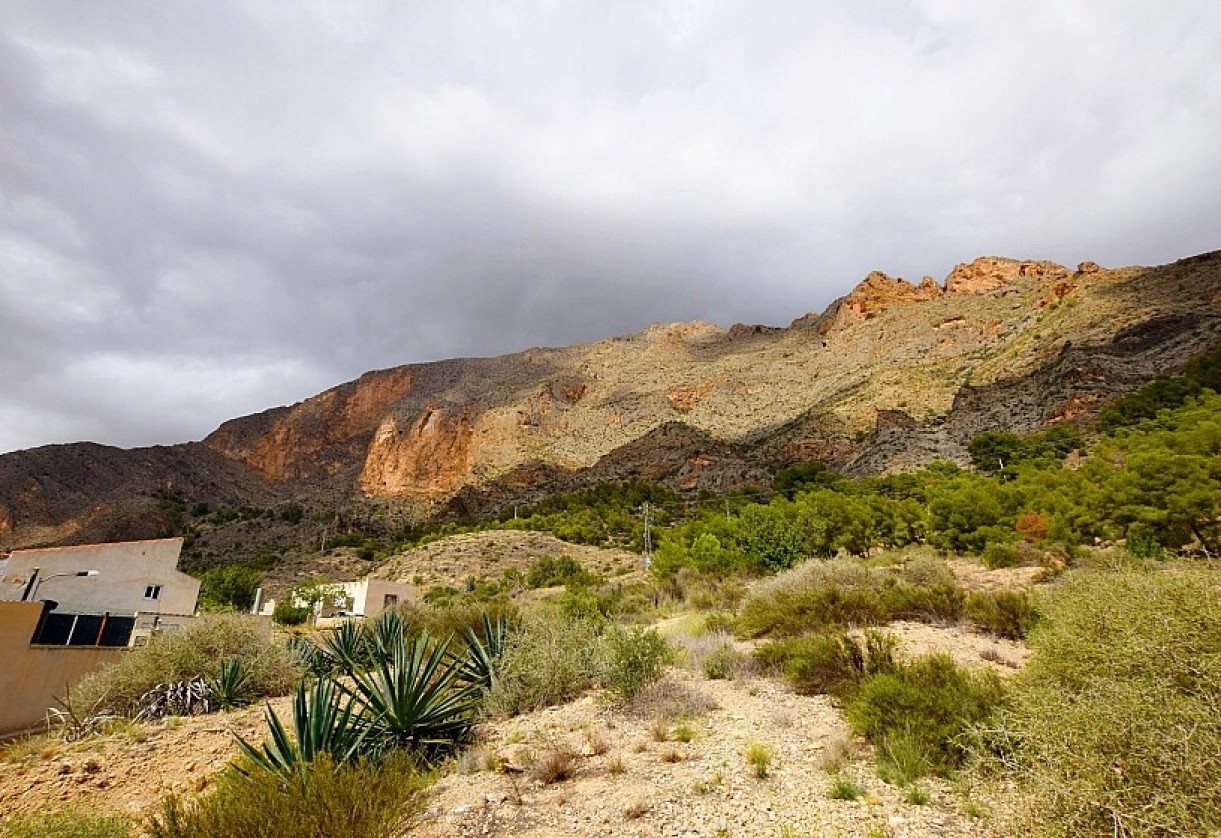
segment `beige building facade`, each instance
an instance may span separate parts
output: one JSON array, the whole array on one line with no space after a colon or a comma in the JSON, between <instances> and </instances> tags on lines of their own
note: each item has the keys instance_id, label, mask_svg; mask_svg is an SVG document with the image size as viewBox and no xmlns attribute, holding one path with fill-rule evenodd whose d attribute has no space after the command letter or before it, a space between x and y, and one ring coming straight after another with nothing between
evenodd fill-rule
<instances>
[{"instance_id":1,"label":"beige building facade","mask_svg":"<svg viewBox=\"0 0 1221 838\"><path fill-rule=\"evenodd\" d=\"M43 606L37 602L0 602L0 691L0 735L12 734L41 726L45 722L48 710L59 706L57 699L66 697L70 687L86 674L119 661L125 649L94 646L53 646L32 644L31 640L42 616Z\"/></svg>"},{"instance_id":2,"label":"beige building facade","mask_svg":"<svg viewBox=\"0 0 1221 838\"><path fill-rule=\"evenodd\" d=\"M195 610L201 581L177 570L183 539L163 539L14 551L0 566L0 601L51 600L57 603L56 611L60 613L156 613L170 615L191 615Z\"/></svg>"}]
</instances>

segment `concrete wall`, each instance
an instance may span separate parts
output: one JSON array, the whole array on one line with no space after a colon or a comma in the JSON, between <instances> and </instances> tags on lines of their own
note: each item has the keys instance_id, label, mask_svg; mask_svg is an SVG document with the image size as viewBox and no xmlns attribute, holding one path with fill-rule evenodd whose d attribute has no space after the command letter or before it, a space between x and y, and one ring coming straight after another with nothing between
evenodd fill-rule
<instances>
[{"instance_id":1,"label":"concrete wall","mask_svg":"<svg viewBox=\"0 0 1221 838\"><path fill-rule=\"evenodd\" d=\"M0 578L0 601L19 601L34 568L40 568L36 598L57 600L59 613L156 612L167 614L193 614L201 582L176 569L183 541L179 538L13 551ZM72 574L85 570L98 570L98 575L91 577L61 576L52 578L56 573ZM158 599L145 598L149 585L161 585Z\"/></svg>"},{"instance_id":2,"label":"concrete wall","mask_svg":"<svg viewBox=\"0 0 1221 838\"><path fill-rule=\"evenodd\" d=\"M42 610L41 603L0 602L0 694L0 734L13 733L41 726L45 721L47 709L58 706L54 698L66 696L68 689L88 673L120 660L125 650L85 647L65 647L31 646L30 641Z\"/></svg>"}]
</instances>

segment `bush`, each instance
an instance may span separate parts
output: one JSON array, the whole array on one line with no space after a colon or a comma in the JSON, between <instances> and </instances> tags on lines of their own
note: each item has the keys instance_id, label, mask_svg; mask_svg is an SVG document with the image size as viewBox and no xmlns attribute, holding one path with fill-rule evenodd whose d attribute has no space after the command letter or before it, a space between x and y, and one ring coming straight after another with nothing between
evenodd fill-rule
<instances>
[{"instance_id":1,"label":"bush","mask_svg":"<svg viewBox=\"0 0 1221 838\"><path fill-rule=\"evenodd\" d=\"M660 678L671 657L671 651L666 642L654 629L632 628L626 629L615 625L606 634L604 638L606 654L606 686L622 699L631 700L643 689Z\"/></svg>"},{"instance_id":2,"label":"bush","mask_svg":"<svg viewBox=\"0 0 1221 838\"><path fill-rule=\"evenodd\" d=\"M1216 709L1221 683L1221 575L1217 571L1181 567L1069 573L1040 604L1040 622L1029 638L1035 657L1014 682L1011 702L983 738L981 766L999 765L1023 779L1037 819L1050 835L1212 836L1221 831L1221 718Z\"/></svg>"},{"instance_id":3,"label":"bush","mask_svg":"<svg viewBox=\"0 0 1221 838\"><path fill-rule=\"evenodd\" d=\"M317 838L321 836L367 836L371 838L391 838L402 833L410 816L421 808L426 780L404 756L393 756L376 764L364 761L340 766L321 756L308 774L285 780L275 774L259 771L244 777L234 772L225 772L214 790L191 803L175 796L165 799L160 814L151 817L147 827L149 838L214 838L218 836L241 836L245 838Z\"/></svg>"},{"instance_id":4,"label":"bush","mask_svg":"<svg viewBox=\"0 0 1221 838\"><path fill-rule=\"evenodd\" d=\"M882 624L895 619L954 621L961 615L963 598L944 562L937 560L918 560L897 571L868 567L854 560L840 559L828 561L811 561L757 584L746 597L737 623L738 635L755 638L767 635L793 636L835 627Z\"/></svg>"},{"instance_id":5,"label":"bush","mask_svg":"<svg viewBox=\"0 0 1221 838\"><path fill-rule=\"evenodd\" d=\"M1012 544L997 542L989 542L982 553L982 563L989 569L996 569L1016 567L1022 563L1022 555L1018 547Z\"/></svg>"},{"instance_id":6,"label":"bush","mask_svg":"<svg viewBox=\"0 0 1221 838\"><path fill-rule=\"evenodd\" d=\"M126 816L111 814L94 814L73 807L62 808L45 808L34 812L11 815L0 821L0 834L8 838L46 838L51 835L57 838L136 838L136 824Z\"/></svg>"},{"instance_id":7,"label":"bush","mask_svg":"<svg viewBox=\"0 0 1221 838\"><path fill-rule=\"evenodd\" d=\"M966 752L962 738L968 727L982 722L1002 700L1002 688L998 677L990 671L972 672L958 668L947 654L920 659L865 678L845 709L854 732L867 738L879 748L884 759L888 751L903 751L908 765L905 775L928 773L946 777L961 764ZM923 767L910 755L913 751L922 759Z\"/></svg>"},{"instance_id":8,"label":"bush","mask_svg":"<svg viewBox=\"0 0 1221 838\"><path fill-rule=\"evenodd\" d=\"M726 636L724 641L712 649L703 659L701 663L701 668L706 678L710 680L729 680L738 677L747 667L749 660L746 654L738 650Z\"/></svg>"},{"instance_id":9,"label":"bush","mask_svg":"<svg viewBox=\"0 0 1221 838\"><path fill-rule=\"evenodd\" d=\"M881 595L883 607L888 620L902 619L929 622L953 623L959 619L963 610L964 596L960 589L953 585L940 585L928 587L897 583L883 589Z\"/></svg>"},{"instance_id":10,"label":"bush","mask_svg":"<svg viewBox=\"0 0 1221 838\"><path fill-rule=\"evenodd\" d=\"M829 632L774 642L757 647L756 656L762 665L783 673L798 692L806 694L827 694L845 697L868 675L892 670L894 666L894 652L897 642L893 635L869 630L862 639L842 632Z\"/></svg>"},{"instance_id":11,"label":"bush","mask_svg":"<svg viewBox=\"0 0 1221 838\"><path fill-rule=\"evenodd\" d=\"M528 571L526 578L527 585L531 588L541 588L572 585L578 586L592 584L597 581L577 560L570 556L564 555L558 558L542 557L535 561Z\"/></svg>"},{"instance_id":12,"label":"bush","mask_svg":"<svg viewBox=\"0 0 1221 838\"><path fill-rule=\"evenodd\" d=\"M1033 604L1028 594L1023 591L997 591L995 592L976 592L968 595L965 604L965 610L969 619L975 627L1004 638L1019 639L1025 638L1035 622L1037 615Z\"/></svg>"},{"instance_id":13,"label":"bush","mask_svg":"<svg viewBox=\"0 0 1221 838\"><path fill-rule=\"evenodd\" d=\"M813 560L756 584L746 596L737 625L738 633L749 638L767 635L794 636L829 626L850 624L876 624L884 621L887 615L879 594L882 586L883 571L870 569L853 560Z\"/></svg>"},{"instance_id":14,"label":"bush","mask_svg":"<svg viewBox=\"0 0 1221 838\"><path fill-rule=\"evenodd\" d=\"M592 686L602 674L597 629L586 621L571 621L555 612L539 611L524 616L519 630L508 638L501 660L500 677L489 695L489 707L495 714L514 715L571 700Z\"/></svg>"},{"instance_id":15,"label":"bush","mask_svg":"<svg viewBox=\"0 0 1221 838\"><path fill-rule=\"evenodd\" d=\"M210 679L217 675L223 662L236 660L247 674L243 691L250 696L281 695L288 693L303 672L298 658L287 645L276 638L270 628L257 618L234 614L213 614L200 617L180 630L157 635L145 646L128 652L119 663L87 676L72 690L72 702L75 708L94 708L131 716L139 711L140 697L159 685L197 679Z\"/></svg>"},{"instance_id":16,"label":"bush","mask_svg":"<svg viewBox=\"0 0 1221 838\"><path fill-rule=\"evenodd\" d=\"M273 610L272 619L276 624L284 626L296 626L304 624L310 617L312 612L308 606L294 606L290 600L278 601Z\"/></svg>"}]
</instances>

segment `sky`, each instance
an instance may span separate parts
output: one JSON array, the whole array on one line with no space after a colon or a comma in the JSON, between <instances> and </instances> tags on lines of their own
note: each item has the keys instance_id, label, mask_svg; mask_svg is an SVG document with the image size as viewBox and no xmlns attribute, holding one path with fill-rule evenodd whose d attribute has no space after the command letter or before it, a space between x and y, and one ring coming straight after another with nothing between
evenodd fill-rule
<instances>
[{"instance_id":1,"label":"sky","mask_svg":"<svg viewBox=\"0 0 1221 838\"><path fill-rule=\"evenodd\" d=\"M129 0L5 0L0 12L0 452L79 439L126 447L200 439L225 419L300 400L373 368L582 342L678 320L783 324L842 295L874 268L917 281L984 254L1118 265L1157 264L1221 247L1221 4L1211 0L921 0L420 2L356 0Z\"/></svg>"}]
</instances>

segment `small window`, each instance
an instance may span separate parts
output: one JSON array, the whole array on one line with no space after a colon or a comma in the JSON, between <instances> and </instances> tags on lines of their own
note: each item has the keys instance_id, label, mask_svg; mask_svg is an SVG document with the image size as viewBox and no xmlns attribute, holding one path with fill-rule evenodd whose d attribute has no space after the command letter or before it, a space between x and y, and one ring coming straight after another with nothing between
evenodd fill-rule
<instances>
[{"instance_id":1,"label":"small window","mask_svg":"<svg viewBox=\"0 0 1221 838\"><path fill-rule=\"evenodd\" d=\"M398 596L394 594L386 594L384 597L383 609L388 609L397 605L398 601Z\"/></svg>"},{"instance_id":2,"label":"small window","mask_svg":"<svg viewBox=\"0 0 1221 838\"><path fill-rule=\"evenodd\" d=\"M155 600L160 598L162 587L161 585L150 585L145 588L144 599Z\"/></svg>"}]
</instances>

